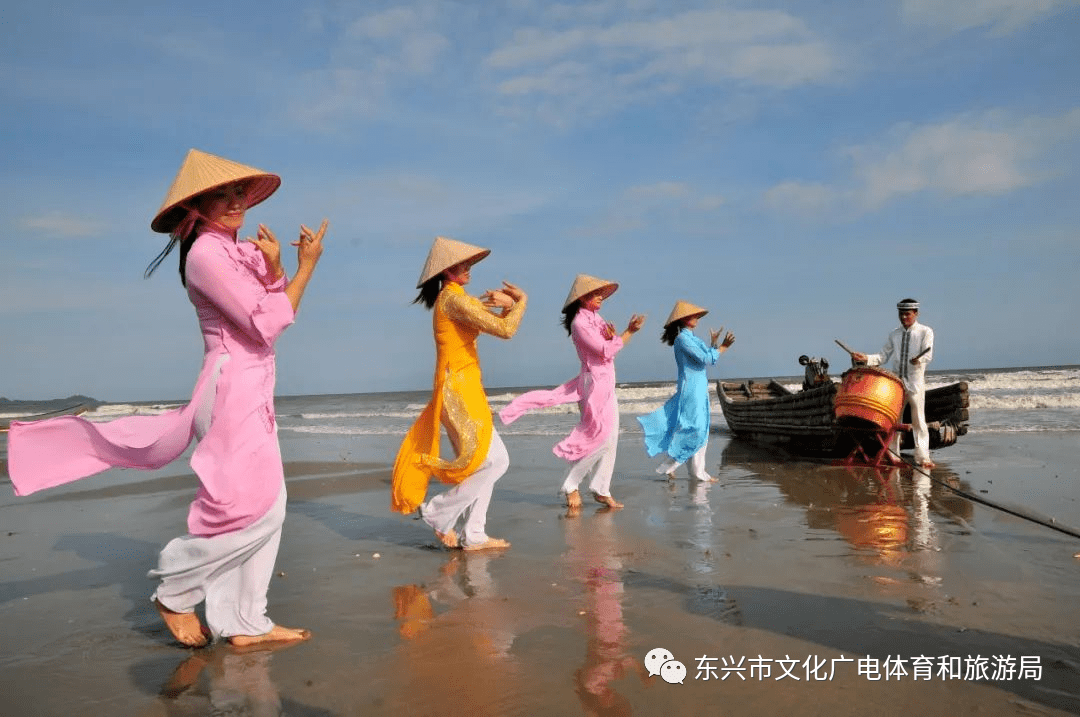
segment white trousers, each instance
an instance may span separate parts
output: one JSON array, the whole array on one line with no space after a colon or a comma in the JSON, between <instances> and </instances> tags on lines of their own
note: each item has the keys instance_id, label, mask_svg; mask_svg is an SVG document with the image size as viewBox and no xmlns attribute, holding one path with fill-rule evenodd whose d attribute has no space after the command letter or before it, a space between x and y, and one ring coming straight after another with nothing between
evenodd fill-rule
<instances>
[{"instance_id":1,"label":"white trousers","mask_svg":"<svg viewBox=\"0 0 1080 717\"><path fill-rule=\"evenodd\" d=\"M509 455L502 440L493 427L488 454L478 470L456 485L430 499L420 506L421 517L431 527L440 533L445 533L452 529L456 531L463 546L483 543L489 539L485 531L487 513L495 482L505 473L509 466Z\"/></svg>"},{"instance_id":2,"label":"white trousers","mask_svg":"<svg viewBox=\"0 0 1080 717\"><path fill-rule=\"evenodd\" d=\"M590 490L601 496L610 497L611 493L610 487L616 458L619 430L618 425L618 411L615 415L615 423L612 427L608 437L596 450L573 463L567 474L561 489L563 493L575 492L591 470Z\"/></svg>"},{"instance_id":3,"label":"white trousers","mask_svg":"<svg viewBox=\"0 0 1080 717\"><path fill-rule=\"evenodd\" d=\"M161 550L157 568L149 572L148 576L162 580L152 597L174 612L191 613L200 602L205 601L206 620L214 638L261 635L270 631L275 624L266 616L267 594L277 556L286 509L287 494L284 483L272 508L254 523L240 530L208 537L187 535L173 539Z\"/></svg>"},{"instance_id":4,"label":"white trousers","mask_svg":"<svg viewBox=\"0 0 1080 717\"><path fill-rule=\"evenodd\" d=\"M707 441L687 462L689 474L691 478L701 481L709 481L713 478L706 472L705 468L706 462L705 457L707 446ZM660 474L671 474L683 464L670 456L656 468L656 472Z\"/></svg>"},{"instance_id":5,"label":"white trousers","mask_svg":"<svg viewBox=\"0 0 1080 717\"><path fill-rule=\"evenodd\" d=\"M914 462L919 463L929 459L929 432L925 414L925 388L915 392L905 391L905 404L910 407L912 432L914 441ZM894 436L890 448L895 455L899 456L902 436L899 431Z\"/></svg>"}]
</instances>

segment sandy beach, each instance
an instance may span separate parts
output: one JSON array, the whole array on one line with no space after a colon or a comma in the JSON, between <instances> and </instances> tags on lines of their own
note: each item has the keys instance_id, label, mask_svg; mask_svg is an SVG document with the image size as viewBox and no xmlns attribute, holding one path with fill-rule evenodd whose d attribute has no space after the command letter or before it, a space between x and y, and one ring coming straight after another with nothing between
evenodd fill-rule
<instances>
[{"instance_id":1,"label":"sandy beach","mask_svg":"<svg viewBox=\"0 0 1080 717\"><path fill-rule=\"evenodd\" d=\"M310 627L314 639L285 649L240 652L226 645L191 651L174 644L148 599L154 585L145 577L163 543L181 533L195 481L183 461L155 473L116 470L39 495L15 499L5 477L0 497L0 616L4 629L0 658L0 715L473 715L890 715L1052 715L1080 713L1080 540L958 497L947 485L1048 516L1066 525L1080 525L1075 433L1010 434L1007 439L972 436L938 455L931 481L904 469L880 472L795 459L714 432L708 457L717 483L670 482L654 473L636 435L622 437L613 491L627 506L616 512L589 505L579 516L567 516L556 494L563 470L547 436L507 436L513 466L496 487L488 532L514 542L505 553L467 554L443 550L421 523L388 510L388 471L397 436L283 437L290 510L270 596L270 616L284 625ZM681 685L648 673L644 657L655 648L667 649L687 670Z\"/></svg>"}]
</instances>

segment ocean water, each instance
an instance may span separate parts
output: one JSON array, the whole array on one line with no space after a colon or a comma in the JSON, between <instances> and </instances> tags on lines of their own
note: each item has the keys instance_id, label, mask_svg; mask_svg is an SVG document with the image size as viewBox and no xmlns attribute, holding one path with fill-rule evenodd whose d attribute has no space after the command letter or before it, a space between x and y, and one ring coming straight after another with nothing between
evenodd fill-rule
<instances>
[{"instance_id":1,"label":"ocean water","mask_svg":"<svg viewBox=\"0 0 1080 717\"><path fill-rule=\"evenodd\" d=\"M1042 367L940 371L928 373L928 389L964 380L969 384L970 413L969 434L1032 432L1077 432L1080 441L1080 365ZM279 429L284 439L304 436L403 435L428 402L430 391L298 396L279 396L276 400ZM663 404L674 392L673 380L618 384L622 433L641 433L635 416L649 413ZM576 403L533 412L509 426L498 426L503 435L564 435L577 423L578 411ZM91 421L106 420L127 415L153 415L178 407L181 402L109 403L83 415ZM489 389L489 400L495 413L528 387ZM726 434L727 428L714 392L712 402L714 431ZM800 389L802 376L772 377L794 390ZM20 414L0 412L0 418L13 418ZM754 377L762 381L771 377Z\"/></svg>"}]
</instances>

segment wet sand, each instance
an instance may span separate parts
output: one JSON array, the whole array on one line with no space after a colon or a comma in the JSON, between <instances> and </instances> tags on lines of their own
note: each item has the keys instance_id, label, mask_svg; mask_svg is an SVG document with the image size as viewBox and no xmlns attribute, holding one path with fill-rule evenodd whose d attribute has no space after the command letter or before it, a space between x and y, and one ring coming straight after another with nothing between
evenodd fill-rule
<instances>
[{"instance_id":1,"label":"wet sand","mask_svg":"<svg viewBox=\"0 0 1080 717\"><path fill-rule=\"evenodd\" d=\"M469 554L442 549L420 522L388 511L388 470L398 439L387 436L324 440L282 436L291 502L268 613L283 625L311 628L312 641L283 649L241 652L224 645L193 651L174 644L148 599L154 585L145 577L162 545L182 532L195 481L182 462L154 473L114 471L23 500L0 488L0 715L202 715L214 713L314 715L860 715L1052 715L1080 713L1080 540L965 500L947 485L1080 527L1080 487L1074 434L966 436L960 445L938 452L932 481L904 469L877 472L790 458L713 433L709 454L712 485L661 478L633 435L622 438L613 492L627 507L613 512L588 503L579 515L568 517L556 494L564 470L545 437L505 436L513 466L496 488L488 525L491 534L514 542L505 553ZM648 675L643 659L653 648L665 648L687 667L682 685ZM1042 674L1007 674L1023 661ZM956 671L951 679L938 673L943 662Z\"/></svg>"}]
</instances>

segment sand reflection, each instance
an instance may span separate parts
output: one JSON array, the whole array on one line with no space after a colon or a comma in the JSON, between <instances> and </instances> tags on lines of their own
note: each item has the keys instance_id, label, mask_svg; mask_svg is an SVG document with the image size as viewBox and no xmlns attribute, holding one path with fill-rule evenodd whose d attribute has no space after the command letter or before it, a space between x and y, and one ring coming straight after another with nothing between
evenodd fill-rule
<instances>
[{"instance_id":1,"label":"sand reflection","mask_svg":"<svg viewBox=\"0 0 1080 717\"><path fill-rule=\"evenodd\" d=\"M942 532L947 529L965 530L972 514L972 504L949 489L962 486L960 479L946 465L940 465L929 474L906 465L886 467L850 466L794 460L777 471L774 455L760 448L745 446L734 440L724 451L724 467L749 471L751 479L776 485L787 501L803 507L807 527L812 531L833 531L851 547L845 558L870 570L863 576L872 582L878 592L906 600L913 610L924 612L936 610L945 598L941 591L943 569L941 552Z\"/></svg>"},{"instance_id":2,"label":"sand reflection","mask_svg":"<svg viewBox=\"0 0 1080 717\"><path fill-rule=\"evenodd\" d=\"M403 693L395 698L411 714L443 714L447 709L474 717L507 714L506 705L516 702L521 670L511 651L515 638L511 610L490 573L490 564L501 556L453 552L440 567L438 575L427 585L411 584L393 587L394 614L402 641L400 656L403 672L394 677Z\"/></svg>"},{"instance_id":3,"label":"sand reflection","mask_svg":"<svg viewBox=\"0 0 1080 717\"><path fill-rule=\"evenodd\" d=\"M584 584L584 608L586 651L583 663L574 673L575 689L585 715L611 717L632 714L631 702L616 688L616 683L630 670L635 671L645 682L646 675L642 662L627 652L628 633L623 614L623 600L625 592L622 576L623 564L618 552L618 539L615 526L615 512L602 511L587 519L569 519L564 521L567 550L563 557L570 575Z\"/></svg>"},{"instance_id":4,"label":"sand reflection","mask_svg":"<svg viewBox=\"0 0 1080 717\"><path fill-rule=\"evenodd\" d=\"M270 676L270 667L274 651L288 648L298 643L284 643L255 646L243 649L219 642L214 647L196 651L177 666L170 678L160 691L166 714L192 714L196 708L200 714L225 715L242 715L254 717L277 717L283 713L282 702L277 688Z\"/></svg>"}]
</instances>

